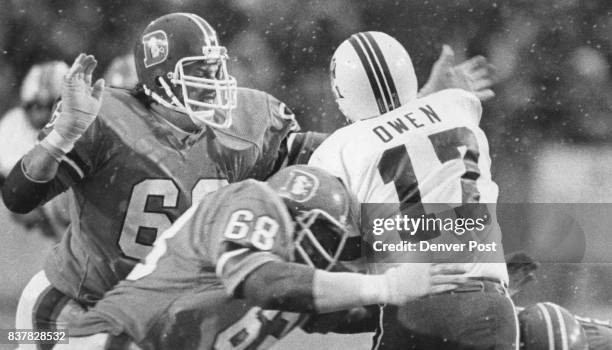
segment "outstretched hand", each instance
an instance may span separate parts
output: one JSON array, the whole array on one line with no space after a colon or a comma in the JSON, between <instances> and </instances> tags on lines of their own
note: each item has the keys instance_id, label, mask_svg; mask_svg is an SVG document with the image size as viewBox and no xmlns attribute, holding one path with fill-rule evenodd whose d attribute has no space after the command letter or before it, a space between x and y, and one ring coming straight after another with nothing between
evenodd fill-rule
<instances>
[{"instance_id":1,"label":"outstretched hand","mask_svg":"<svg viewBox=\"0 0 612 350\"><path fill-rule=\"evenodd\" d=\"M473 93L483 102L492 99L496 95L490 88L496 83L495 70L492 64L490 64L484 56L475 56L455 66L454 51L448 45L444 45L439 59L434 63L431 74L427 82L419 92L420 97L445 89L452 88L464 89Z\"/></svg>"},{"instance_id":2,"label":"outstretched hand","mask_svg":"<svg viewBox=\"0 0 612 350\"><path fill-rule=\"evenodd\" d=\"M104 90L104 79L98 79L92 87L92 75L97 63L96 59L91 55L86 55L81 53L75 60L67 75L64 78L61 95L62 100L61 113L59 118L55 123L54 128L58 133L68 141L73 142L77 140L85 131L93 121L99 112L102 101L102 94Z\"/></svg>"},{"instance_id":3,"label":"outstretched hand","mask_svg":"<svg viewBox=\"0 0 612 350\"><path fill-rule=\"evenodd\" d=\"M405 303L429 294L436 294L452 290L467 282L467 278L464 275L467 271L464 264L436 264L414 263L403 263L384 272L388 288L388 303L396 305L401 305Z\"/></svg>"}]
</instances>

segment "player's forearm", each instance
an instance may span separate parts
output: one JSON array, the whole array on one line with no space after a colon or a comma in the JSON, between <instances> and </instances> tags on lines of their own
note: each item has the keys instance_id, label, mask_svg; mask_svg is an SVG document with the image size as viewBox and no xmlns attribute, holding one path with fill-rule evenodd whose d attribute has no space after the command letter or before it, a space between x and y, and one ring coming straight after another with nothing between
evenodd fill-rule
<instances>
[{"instance_id":1,"label":"player's forearm","mask_svg":"<svg viewBox=\"0 0 612 350\"><path fill-rule=\"evenodd\" d=\"M53 179L57 173L59 165L59 161L50 154L48 150L39 145L37 145L23 157L23 170L30 179L36 182L47 182Z\"/></svg>"},{"instance_id":2,"label":"player's forearm","mask_svg":"<svg viewBox=\"0 0 612 350\"><path fill-rule=\"evenodd\" d=\"M366 275L358 273L344 272L330 272L319 270L314 273L313 286L313 292L316 312L325 313L352 308L365 305L387 303L387 283L383 275Z\"/></svg>"},{"instance_id":3,"label":"player's forearm","mask_svg":"<svg viewBox=\"0 0 612 350\"><path fill-rule=\"evenodd\" d=\"M43 202L51 186L51 180L55 177L58 167L58 162L41 146L37 145L16 164L4 182L2 189L2 194L3 200L8 209L17 213L27 213Z\"/></svg>"},{"instance_id":4,"label":"player's forearm","mask_svg":"<svg viewBox=\"0 0 612 350\"><path fill-rule=\"evenodd\" d=\"M248 276L243 285L243 296L255 304L265 308L296 312L312 312L325 313L365 305L384 303L386 292L382 287L386 285L380 276L343 272L328 272L314 269L304 265L291 263L270 262L263 265Z\"/></svg>"},{"instance_id":5,"label":"player's forearm","mask_svg":"<svg viewBox=\"0 0 612 350\"><path fill-rule=\"evenodd\" d=\"M268 262L255 270L246 278L242 285L242 296L247 299L252 303L267 309L296 312L311 312L315 311L312 291L314 272L315 270L307 266L293 263L275 262Z\"/></svg>"}]
</instances>

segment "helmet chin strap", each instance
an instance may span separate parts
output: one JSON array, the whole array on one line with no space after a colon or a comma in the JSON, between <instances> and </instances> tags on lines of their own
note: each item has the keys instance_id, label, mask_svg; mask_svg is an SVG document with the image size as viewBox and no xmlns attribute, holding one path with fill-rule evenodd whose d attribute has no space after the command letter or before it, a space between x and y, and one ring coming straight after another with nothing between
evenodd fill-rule
<instances>
[{"instance_id":1,"label":"helmet chin strap","mask_svg":"<svg viewBox=\"0 0 612 350\"><path fill-rule=\"evenodd\" d=\"M159 77L158 76L158 81L164 90L164 91L168 97L172 100L171 104L177 107L182 109L182 112L186 113L187 112L185 107L178 99L174 94L172 90L165 80L163 78Z\"/></svg>"},{"instance_id":2,"label":"helmet chin strap","mask_svg":"<svg viewBox=\"0 0 612 350\"><path fill-rule=\"evenodd\" d=\"M206 119L204 118L212 118L214 115L215 111L211 109L212 110L199 111L197 112L187 113L191 119L196 125L203 126L208 124Z\"/></svg>"},{"instance_id":3,"label":"helmet chin strap","mask_svg":"<svg viewBox=\"0 0 612 350\"><path fill-rule=\"evenodd\" d=\"M144 85L143 86L145 93L150 96L158 103L168 108L178 112L186 114L196 126L202 127L206 125L205 119L201 119L189 112L187 108L181 103L172 91L170 87L164 79L158 76L158 81L164 90L164 91L168 97L172 102L171 103L166 100L150 89ZM214 114L214 109L209 111L205 111L197 112L207 117L212 117Z\"/></svg>"},{"instance_id":4,"label":"helmet chin strap","mask_svg":"<svg viewBox=\"0 0 612 350\"><path fill-rule=\"evenodd\" d=\"M151 97L154 101L170 109L177 111L177 112L186 113L185 108L181 105L175 105L170 103L153 91L149 89L146 85L142 85L146 95Z\"/></svg>"}]
</instances>

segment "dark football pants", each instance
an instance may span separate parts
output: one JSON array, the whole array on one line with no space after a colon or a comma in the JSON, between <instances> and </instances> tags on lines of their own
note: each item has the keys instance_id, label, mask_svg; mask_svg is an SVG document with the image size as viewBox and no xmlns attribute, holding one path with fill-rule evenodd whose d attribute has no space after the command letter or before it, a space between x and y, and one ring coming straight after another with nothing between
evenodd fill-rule
<instances>
[{"instance_id":1,"label":"dark football pants","mask_svg":"<svg viewBox=\"0 0 612 350\"><path fill-rule=\"evenodd\" d=\"M504 287L499 283L479 280L475 280L453 291L422 298L400 307L390 306L381 307L380 323L373 340L373 350L415 349L419 350L462 349L479 349L514 350L518 349L518 322L513 304Z\"/></svg>"}]
</instances>

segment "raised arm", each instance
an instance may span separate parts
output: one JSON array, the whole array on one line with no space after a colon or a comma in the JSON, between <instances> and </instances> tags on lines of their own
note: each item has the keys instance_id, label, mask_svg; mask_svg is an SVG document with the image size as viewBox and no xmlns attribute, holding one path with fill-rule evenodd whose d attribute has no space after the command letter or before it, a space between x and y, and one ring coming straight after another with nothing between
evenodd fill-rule
<instances>
[{"instance_id":1,"label":"raised arm","mask_svg":"<svg viewBox=\"0 0 612 350\"><path fill-rule=\"evenodd\" d=\"M27 213L48 199L66 189L66 182L54 181L58 173L59 166L67 154L72 151L76 143L88 129L95 119L100 109L104 87L104 81L100 79L92 87L91 83L92 73L98 63L92 55L80 54L75 60L69 72L64 79L62 86L62 102L56 106L49 131L45 138L24 156L13 168L2 187L2 195L5 205L12 211L18 213Z\"/></svg>"}]
</instances>

